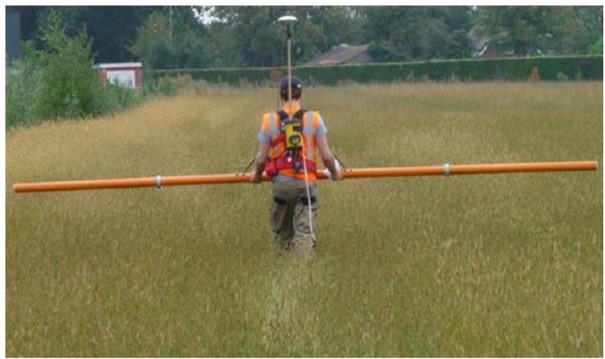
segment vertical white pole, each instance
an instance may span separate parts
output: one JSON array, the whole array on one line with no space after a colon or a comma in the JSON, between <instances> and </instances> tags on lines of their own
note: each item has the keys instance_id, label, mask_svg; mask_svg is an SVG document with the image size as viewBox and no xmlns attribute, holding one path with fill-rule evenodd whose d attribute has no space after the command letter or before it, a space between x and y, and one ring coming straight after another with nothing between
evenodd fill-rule
<instances>
[{"instance_id":1,"label":"vertical white pole","mask_svg":"<svg viewBox=\"0 0 605 359\"><path fill-rule=\"evenodd\" d=\"M288 102L290 106L292 99L292 89L291 84L292 79L291 68L291 32L290 25L287 21L296 21L296 18L292 17L287 17L285 16L277 20L286 22L287 28L287 58L288 86ZM305 178L305 183L307 199L307 206L309 221L309 228L314 244L316 241L314 230L313 215L311 199L310 192L310 188L308 174L308 169L306 165L307 160L303 148L302 152L303 162L303 167ZM305 145L303 141L303 146Z\"/></svg>"},{"instance_id":2,"label":"vertical white pole","mask_svg":"<svg viewBox=\"0 0 605 359\"><path fill-rule=\"evenodd\" d=\"M291 78L291 35L290 26L288 23L287 28L287 62L288 70L287 68L288 76L288 102L290 103L292 99Z\"/></svg>"},{"instance_id":3,"label":"vertical white pole","mask_svg":"<svg viewBox=\"0 0 605 359\"><path fill-rule=\"evenodd\" d=\"M291 40L292 36L291 35L291 29L290 24L297 21L296 17L290 15L286 15L279 18L277 21L286 25L287 37L287 65L288 87L288 102L291 102L292 98L292 94L291 85L292 85L291 78L292 75L291 70Z\"/></svg>"}]
</instances>

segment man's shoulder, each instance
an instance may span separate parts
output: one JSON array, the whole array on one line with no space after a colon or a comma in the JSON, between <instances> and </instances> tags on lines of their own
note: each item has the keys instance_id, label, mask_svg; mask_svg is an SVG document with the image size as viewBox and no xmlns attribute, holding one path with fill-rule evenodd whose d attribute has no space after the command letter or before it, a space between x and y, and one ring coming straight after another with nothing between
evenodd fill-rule
<instances>
[{"instance_id":1,"label":"man's shoulder","mask_svg":"<svg viewBox=\"0 0 605 359\"><path fill-rule=\"evenodd\" d=\"M305 111L305 115L307 115L312 114L313 118L321 118L321 114L320 114L319 110L313 109L306 109Z\"/></svg>"},{"instance_id":2,"label":"man's shoulder","mask_svg":"<svg viewBox=\"0 0 605 359\"><path fill-rule=\"evenodd\" d=\"M263 121L267 121L271 118L270 117L275 115L276 113L276 111L271 111L273 112L268 112L264 113L262 117Z\"/></svg>"},{"instance_id":3,"label":"man's shoulder","mask_svg":"<svg viewBox=\"0 0 605 359\"><path fill-rule=\"evenodd\" d=\"M314 118L315 117L321 118L321 114L320 114L319 110L313 109L303 109L305 115L307 115L312 114ZM266 112L264 113L262 118L264 119L262 120L267 120L272 116L278 115L282 111L280 110L274 110L276 111Z\"/></svg>"}]
</instances>

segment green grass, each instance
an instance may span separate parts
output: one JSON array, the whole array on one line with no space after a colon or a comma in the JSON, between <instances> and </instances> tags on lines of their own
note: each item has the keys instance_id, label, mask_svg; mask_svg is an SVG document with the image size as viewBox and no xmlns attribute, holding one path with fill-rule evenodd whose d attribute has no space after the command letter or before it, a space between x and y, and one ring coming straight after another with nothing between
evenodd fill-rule
<instances>
[{"instance_id":1,"label":"green grass","mask_svg":"<svg viewBox=\"0 0 605 359\"><path fill-rule=\"evenodd\" d=\"M320 183L317 257L308 263L275 257L268 222L270 185L222 185L13 195L10 188L17 182L239 172L254 154L261 113L275 108L276 96L272 89L209 91L158 100L112 118L48 124L9 133L6 140L7 199L6 246L6 356L221 356L399 357L453 356L602 357L603 172L520 174L361 180ZM514 83L358 85L306 89L304 107L320 109L328 125L330 141L340 158L351 167L413 166L420 165L578 160L598 160L602 169L603 97L602 82Z\"/></svg>"}]
</instances>

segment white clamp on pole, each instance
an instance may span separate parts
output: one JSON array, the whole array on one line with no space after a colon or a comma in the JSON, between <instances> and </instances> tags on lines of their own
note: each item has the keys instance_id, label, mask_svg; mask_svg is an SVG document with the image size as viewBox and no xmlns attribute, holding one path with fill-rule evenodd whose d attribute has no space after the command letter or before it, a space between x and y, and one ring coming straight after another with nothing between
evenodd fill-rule
<instances>
[{"instance_id":1,"label":"white clamp on pole","mask_svg":"<svg viewBox=\"0 0 605 359\"><path fill-rule=\"evenodd\" d=\"M448 177L451 175L451 167L450 163L445 163L444 166L444 174L447 178Z\"/></svg>"},{"instance_id":2,"label":"white clamp on pole","mask_svg":"<svg viewBox=\"0 0 605 359\"><path fill-rule=\"evenodd\" d=\"M162 176L159 174L158 174L155 179L156 188L159 189L163 188L162 187Z\"/></svg>"}]
</instances>

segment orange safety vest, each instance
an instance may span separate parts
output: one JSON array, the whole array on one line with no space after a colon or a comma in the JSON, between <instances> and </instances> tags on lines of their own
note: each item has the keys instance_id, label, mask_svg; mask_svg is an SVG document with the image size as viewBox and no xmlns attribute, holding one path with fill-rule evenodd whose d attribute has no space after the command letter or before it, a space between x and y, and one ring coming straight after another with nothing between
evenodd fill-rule
<instances>
[{"instance_id":1,"label":"orange safety vest","mask_svg":"<svg viewBox=\"0 0 605 359\"><path fill-rule=\"evenodd\" d=\"M263 123L263 130L271 139L271 146L269 152L269 157L265 165L268 176L274 176L278 174L300 180L305 182L305 176L303 162L307 165L307 179L311 184L317 181L316 171L317 153L317 142L315 136L320 125L320 117L317 112L294 109L290 108L288 112L282 111L275 113L270 113L265 115ZM302 130L302 147L296 156L288 156L286 149L286 138L281 125L283 116L295 116L300 118Z\"/></svg>"}]
</instances>

